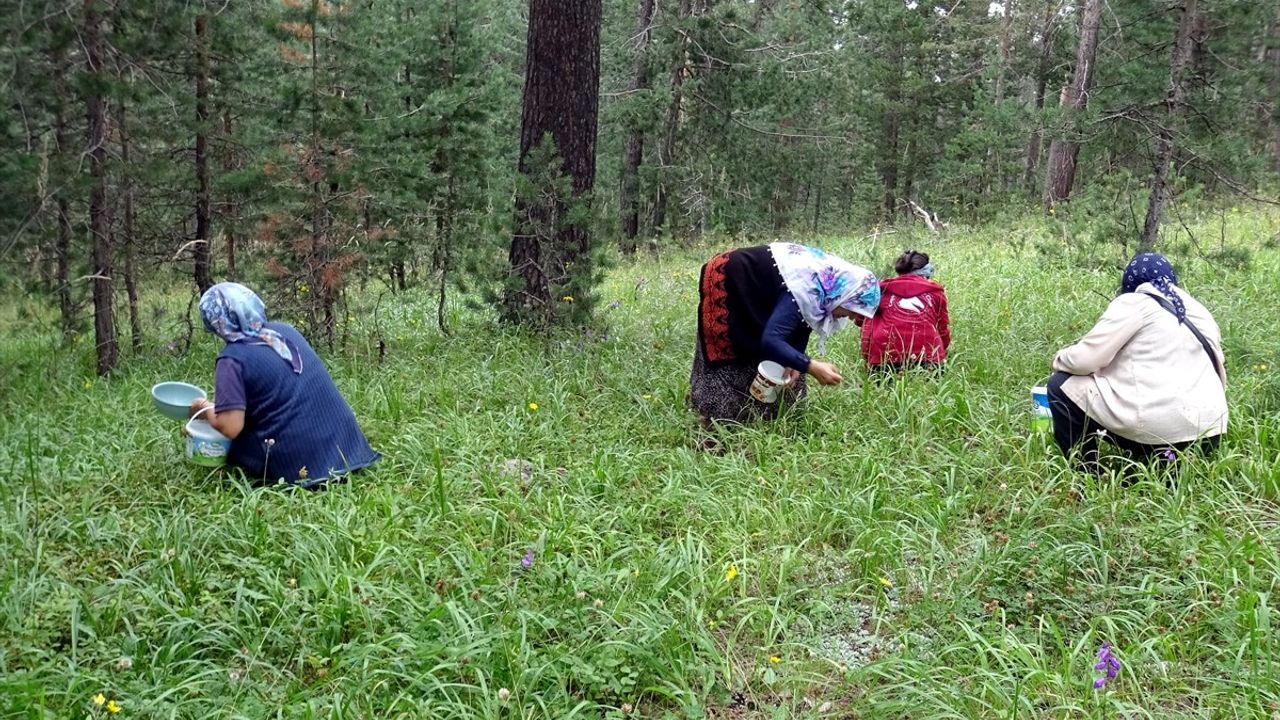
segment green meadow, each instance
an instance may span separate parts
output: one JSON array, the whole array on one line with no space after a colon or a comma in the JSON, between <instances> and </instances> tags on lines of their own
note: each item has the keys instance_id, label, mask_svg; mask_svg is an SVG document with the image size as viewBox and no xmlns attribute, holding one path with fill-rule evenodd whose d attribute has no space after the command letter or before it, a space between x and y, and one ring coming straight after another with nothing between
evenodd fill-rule
<instances>
[{"instance_id":1,"label":"green meadow","mask_svg":"<svg viewBox=\"0 0 1280 720\"><path fill-rule=\"evenodd\" d=\"M458 301L449 307L450 337L437 330L432 288L390 294L380 282L352 283L341 345L321 352L383 461L322 493L254 488L248 479L183 463L179 426L151 408L148 388L165 379L210 386L218 340L202 331L182 354L186 285L142 298L146 341L109 380L94 377L91 338L61 341L47 303L11 294L0 303L0 716L18 718L944 718L1262 718L1280 715L1280 664L1272 618L1280 559L1280 247L1280 213L1247 206L1197 214L1163 242L1187 289L1216 314L1228 356L1230 430L1217 456L1189 460L1173 475L1116 461L1103 479L1073 472L1030 421L1029 387L1045 379L1053 352L1086 332L1114 294L1129 249L1051 220L811 240L882 273L906 244L929 251L948 290L955 341L945 372L872 379L861 366L855 328L834 338L828 355L846 374L842 387L820 388L773 424L716 430L714 451L686 405L699 265L714 249L768 239L730 239L617 261L601 286L597 330L547 339L523 334ZM1095 691L1095 653L1107 641L1123 665L1117 678Z\"/></svg>"}]
</instances>

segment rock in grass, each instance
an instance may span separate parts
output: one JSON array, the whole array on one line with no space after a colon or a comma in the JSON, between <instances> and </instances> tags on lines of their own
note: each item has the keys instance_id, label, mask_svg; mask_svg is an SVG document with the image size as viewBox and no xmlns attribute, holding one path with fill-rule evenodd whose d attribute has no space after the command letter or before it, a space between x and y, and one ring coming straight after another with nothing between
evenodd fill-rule
<instances>
[{"instance_id":1,"label":"rock in grass","mask_svg":"<svg viewBox=\"0 0 1280 720\"><path fill-rule=\"evenodd\" d=\"M532 478L534 473L534 465L527 460L516 458L505 460L499 464L499 471L504 475L514 479L518 478L523 484L527 484Z\"/></svg>"}]
</instances>

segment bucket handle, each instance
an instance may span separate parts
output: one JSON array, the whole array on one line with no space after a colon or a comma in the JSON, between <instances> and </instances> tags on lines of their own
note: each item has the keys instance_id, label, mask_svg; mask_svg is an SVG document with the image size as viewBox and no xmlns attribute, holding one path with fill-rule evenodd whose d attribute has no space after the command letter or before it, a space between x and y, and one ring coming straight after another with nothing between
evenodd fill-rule
<instances>
[{"instance_id":1,"label":"bucket handle","mask_svg":"<svg viewBox=\"0 0 1280 720\"><path fill-rule=\"evenodd\" d=\"M190 426L201 414L214 408L214 405L209 405L194 413L184 426L184 433L189 436L191 435Z\"/></svg>"}]
</instances>

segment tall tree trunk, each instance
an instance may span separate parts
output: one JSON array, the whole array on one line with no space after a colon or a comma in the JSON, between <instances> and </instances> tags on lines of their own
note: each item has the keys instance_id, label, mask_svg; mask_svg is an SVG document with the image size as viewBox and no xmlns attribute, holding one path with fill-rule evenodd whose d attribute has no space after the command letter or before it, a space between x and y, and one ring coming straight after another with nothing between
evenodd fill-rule
<instances>
[{"instance_id":1,"label":"tall tree trunk","mask_svg":"<svg viewBox=\"0 0 1280 720\"><path fill-rule=\"evenodd\" d=\"M89 224L92 237L93 293L97 374L105 376L118 364L118 353L113 310L112 274L113 267L106 193L107 128L106 99L103 94L107 84L103 75L103 19L96 6L96 0L85 0L82 38L86 71L90 78L86 89L87 147L86 154L90 170Z\"/></svg>"},{"instance_id":2,"label":"tall tree trunk","mask_svg":"<svg viewBox=\"0 0 1280 720\"><path fill-rule=\"evenodd\" d=\"M682 88L688 67L688 35L682 32L677 43L675 58L671 73L672 98L668 108L659 156L660 164L663 169L663 176L657 184L654 200L652 229L656 233L662 230L666 222L667 207L671 184L668 175L674 163L674 151L682 110L683 92ZM678 20L682 22L692 13L691 0L681 0L678 13Z\"/></svg>"},{"instance_id":3,"label":"tall tree trunk","mask_svg":"<svg viewBox=\"0 0 1280 720\"><path fill-rule=\"evenodd\" d=\"M1037 68L1034 98L1035 122L1029 141L1025 159L1025 167L1023 184L1029 194L1034 198L1037 194L1037 174L1043 142L1043 111L1052 56L1055 19L1058 9L1059 0L1046 0L1044 18L1040 33L1042 41L1041 51Z\"/></svg>"},{"instance_id":4,"label":"tall tree trunk","mask_svg":"<svg viewBox=\"0 0 1280 720\"><path fill-rule=\"evenodd\" d=\"M209 113L208 108L208 53L207 18L203 13L195 17L195 35L197 60L195 74L195 104L196 118L195 151L196 198L195 207L195 241L193 255L193 274L197 289L201 294L212 285L210 262L211 252L209 236L210 208L207 138Z\"/></svg>"},{"instance_id":5,"label":"tall tree trunk","mask_svg":"<svg viewBox=\"0 0 1280 720\"><path fill-rule=\"evenodd\" d=\"M639 233L639 169L643 159L644 129L641 123L632 118L633 125L628 134L624 150L620 197L621 225L624 238L623 249L628 252L635 251L635 240ZM639 0L637 14L636 55L631 79L628 86L628 94L632 95L649 87L648 50L652 35L651 26L655 0Z\"/></svg>"},{"instance_id":6,"label":"tall tree trunk","mask_svg":"<svg viewBox=\"0 0 1280 720\"><path fill-rule=\"evenodd\" d=\"M898 150L900 122L896 111L888 111L883 118L882 155L880 163L880 172L883 188L883 195L881 213L884 221L892 222L897 208L899 171L899 150Z\"/></svg>"},{"instance_id":7,"label":"tall tree trunk","mask_svg":"<svg viewBox=\"0 0 1280 720\"><path fill-rule=\"evenodd\" d=\"M126 108L124 102L120 102L117 107L117 129L119 136L123 182L123 239L125 284L127 297L131 335L131 346L135 351L141 348L142 338L139 311L136 268L136 248L133 185L130 175L130 141L126 119Z\"/></svg>"},{"instance_id":8,"label":"tall tree trunk","mask_svg":"<svg viewBox=\"0 0 1280 720\"><path fill-rule=\"evenodd\" d=\"M526 162L529 152L549 134L572 184L572 193L585 201L594 186L597 126L602 0L530 0L525 84L523 100L519 169L523 174L532 171ZM544 306L550 302L550 291L542 244L534 229L555 222L545 205L516 204L517 225L509 255L512 272L521 277L522 287L507 294L506 302L512 309L523 305ZM576 261L575 276L589 276L590 230L584 223L555 227L553 242L557 265ZM573 288L583 296L589 288Z\"/></svg>"},{"instance_id":9,"label":"tall tree trunk","mask_svg":"<svg viewBox=\"0 0 1280 720\"><path fill-rule=\"evenodd\" d=\"M68 179L63 171L57 174L56 223L57 227L55 249L55 280L59 302L61 324L64 335L69 335L75 330L75 307L73 302L70 275L71 238L72 234L67 196ZM54 124L57 148L58 166L65 171L71 150L71 140L63 112L65 95L60 92L55 100ZM60 79L55 85L61 90L64 86ZM63 66L58 72L61 79L65 70Z\"/></svg>"},{"instance_id":10,"label":"tall tree trunk","mask_svg":"<svg viewBox=\"0 0 1280 720\"><path fill-rule=\"evenodd\" d=\"M1268 123L1270 138L1270 149L1273 169L1280 174L1280 8L1278 8L1267 38L1269 45L1266 55L1269 65L1270 74L1268 84L1268 88L1271 101L1271 113Z\"/></svg>"},{"instance_id":11,"label":"tall tree trunk","mask_svg":"<svg viewBox=\"0 0 1280 720\"><path fill-rule=\"evenodd\" d=\"M902 56L896 48L890 51L891 76L885 89L886 108L882 118L881 155L879 162L879 171L883 188L881 215L884 222L892 222L897 208L899 172L899 143L900 125L899 108L901 100L900 80L902 67Z\"/></svg>"},{"instance_id":12,"label":"tall tree trunk","mask_svg":"<svg viewBox=\"0 0 1280 720\"><path fill-rule=\"evenodd\" d=\"M1062 90L1061 105L1065 110L1065 119L1069 122L1087 106L1094 75L1098 34L1104 2L1100 0L1087 0L1083 18L1075 66L1071 83ZM1062 137L1055 137L1051 143L1047 165L1043 201L1046 209L1070 198L1074 183L1079 144L1074 138L1074 129L1067 129Z\"/></svg>"},{"instance_id":13,"label":"tall tree trunk","mask_svg":"<svg viewBox=\"0 0 1280 720\"><path fill-rule=\"evenodd\" d=\"M1151 251L1158 239L1160 225L1165 207L1171 196L1169 184L1169 169L1176 147L1175 143L1185 112L1185 94L1184 79L1193 49L1199 40L1201 29L1196 0L1184 0L1170 67L1170 82L1165 101L1166 118L1157 135L1154 158L1154 170L1147 213L1139 240L1139 248L1143 251Z\"/></svg>"},{"instance_id":14,"label":"tall tree trunk","mask_svg":"<svg viewBox=\"0 0 1280 720\"><path fill-rule=\"evenodd\" d=\"M996 109L1004 104L1005 80L1010 63L1012 30L1015 0L1006 0L1003 5L1003 20L999 37L996 73L993 96ZM983 179L983 196L986 196L993 185L1002 192L1007 189L1004 174L1003 150L1004 138L988 146L986 156L988 170Z\"/></svg>"},{"instance_id":15,"label":"tall tree trunk","mask_svg":"<svg viewBox=\"0 0 1280 720\"><path fill-rule=\"evenodd\" d=\"M236 205L229 191L224 197L222 205L222 221L224 229L224 244L227 264L226 273L228 278L233 280L237 278L236 259L236 246L237 240L234 233L234 224L233 219L236 214ZM222 129L224 147L222 169L224 173L231 173L235 168L235 160L232 139L232 117L229 108L223 108Z\"/></svg>"},{"instance_id":16,"label":"tall tree trunk","mask_svg":"<svg viewBox=\"0 0 1280 720\"><path fill-rule=\"evenodd\" d=\"M828 159L827 154L823 153L821 145L819 145L819 150L821 157L821 161L817 175L813 182L814 207L813 216L811 227L811 232L816 235L819 227L823 200L823 190L826 176L825 176Z\"/></svg>"}]
</instances>

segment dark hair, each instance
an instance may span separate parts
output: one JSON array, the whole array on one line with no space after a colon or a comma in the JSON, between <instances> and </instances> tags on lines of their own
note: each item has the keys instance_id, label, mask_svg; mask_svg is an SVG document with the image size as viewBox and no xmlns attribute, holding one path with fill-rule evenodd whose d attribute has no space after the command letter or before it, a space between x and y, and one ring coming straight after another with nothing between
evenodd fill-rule
<instances>
[{"instance_id":1,"label":"dark hair","mask_svg":"<svg viewBox=\"0 0 1280 720\"><path fill-rule=\"evenodd\" d=\"M924 267L929 263L929 258L928 254L911 249L906 249L896 261L894 267L895 271L900 275L909 273Z\"/></svg>"}]
</instances>

